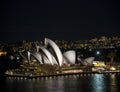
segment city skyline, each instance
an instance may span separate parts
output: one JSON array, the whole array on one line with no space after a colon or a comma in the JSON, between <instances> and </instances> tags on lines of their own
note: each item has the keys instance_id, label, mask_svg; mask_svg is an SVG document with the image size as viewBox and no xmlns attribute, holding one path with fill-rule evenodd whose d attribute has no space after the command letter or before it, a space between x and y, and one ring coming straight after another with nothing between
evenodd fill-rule
<instances>
[{"instance_id":1,"label":"city skyline","mask_svg":"<svg viewBox=\"0 0 120 92\"><path fill-rule=\"evenodd\" d=\"M46 37L50 38L54 40L67 40L69 41L90 39L103 36L111 37L114 36L119 36L119 28L120 30L119 24L119 20L120 20L119 16L120 14L119 9L119 5L118 3L114 1L110 1L108 2L107 0L101 1L89 1L71 2L55 1L57 2L40 1L36 1L36 2L31 0L22 2L22 1L11 2L13 1L7 2L3 2L2 5L2 11L1 16L2 20L1 23L2 25L0 31L1 37L0 35L1 42L16 42L24 40L30 40L28 41L36 40L40 40L45 38Z\"/></svg>"}]
</instances>

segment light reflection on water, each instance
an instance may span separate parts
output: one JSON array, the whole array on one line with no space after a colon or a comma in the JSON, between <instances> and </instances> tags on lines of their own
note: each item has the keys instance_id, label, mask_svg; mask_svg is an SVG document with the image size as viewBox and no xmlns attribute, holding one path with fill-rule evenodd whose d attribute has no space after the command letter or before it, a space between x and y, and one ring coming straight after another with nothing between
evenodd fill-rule
<instances>
[{"instance_id":1,"label":"light reflection on water","mask_svg":"<svg viewBox=\"0 0 120 92\"><path fill-rule=\"evenodd\" d=\"M120 91L117 90L119 89L116 89L117 84L117 80L115 79L117 79L115 75L113 73L110 77L110 84L111 82L110 88L112 92L116 92L120 92ZM119 84L119 86L120 86L120 85Z\"/></svg>"},{"instance_id":2,"label":"light reflection on water","mask_svg":"<svg viewBox=\"0 0 120 92\"><path fill-rule=\"evenodd\" d=\"M95 75L90 75L75 77L77 76L65 77L50 78L46 79L34 80L29 79L25 80L7 79L6 80L5 86L6 90L6 92L120 92L120 88L119 90L120 84L120 75L113 75L115 74L110 75L98 74L93 74Z\"/></svg>"},{"instance_id":3,"label":"light reflection on water","mask_svg":"<svg viewBox=\"0 0 120 92\"><path fill-rule=\"evenodd\" d=\"M93 90L93 92L106 92L106 86L105 88L106 82L106 81L103 74L98 74L100 75L96 74L91 78L91 83Z\"/></svg>"}]
</instances>

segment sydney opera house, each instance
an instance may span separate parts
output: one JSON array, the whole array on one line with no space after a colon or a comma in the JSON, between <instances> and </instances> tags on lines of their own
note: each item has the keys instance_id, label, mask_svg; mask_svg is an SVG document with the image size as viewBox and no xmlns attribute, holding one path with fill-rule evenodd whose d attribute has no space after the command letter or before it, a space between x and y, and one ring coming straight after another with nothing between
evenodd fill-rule
<instances>
[{"instance_id":1,"label":"sydney opera house","mask_svg":"<svg viewBox=\"0 0 120 92\"><path fill-rule=\"evenodd\" d=\"M62 52L56 43L51 40L52 39L45 38L44 44L45 44L44 46L36 45L36 50L34 51L27 51L27 55L24 55L24 53L21 53L21 56L27 60L28 62L32 62L34 59L38 61L40 64L44 64L57 65L60 67L64 64L75 64L76 60L76 51L74 50L70 50L63 53ZM33 58L31 60L31 56L35 58Z\"/></svg>"},{"instance_id":2,"label":"sydney opera house","mask_svg":"<svg viewBox=\"0 0 120 92\"><path fill-rule=\"evenodd\" d=\"M62 52L56 43L50 39L46 38L45 38L44 42L44 46L36 45L36 50L34 51L27 51L27 55L26 56L22 53L21 52L21 56L27 60L28 62L32 62L33 60L33 59L37 60L40 64L44 64L57 65L60 67L64 64L76 64L76 60L80 61L82 65L92 65L93 61L94 61L94 57L89 57L85 59L81 59L80 57L76 58L77 57L76 52L75 50L69 50L65 52L62 53ZM31 59L31 56L33 57L35 57Z\"/></svg>"},{"instance_id":3,"label":"sydney opera house","mask_svg":"<svg viewBox=\"0 0 120 92\"><path fill-rule=\"evenodd\" d=\"M45 45L41 45L35 44L35 48L33 50L32 48L27 51L21 52L20 53L20 54L23 58L23 63L19 66L23 67L17 70L11 71L6 72L8 73L6 74L11 74L11 72L15 75L15 74L19 75L18 74L26 75L31 74L37 75L36 74L40 75L42 73L47 73L47 74L52 72L53 73L59 72L66 73L77 72L81 72L80 68L79 70L79 66L77 67L75 66L80 64L76 64L76 61L78 61L77 63L79 62L80 63L84 66L92 66L94 59L94 57L89 57L85 59L81 59L79 56L77 59L76 51L74 50L70 50L62 52L61 50L55 42L50 39L46 38L45 37L44 44ZM37 66L39 67L36 67Z\"/></svg>"}]
</instances>

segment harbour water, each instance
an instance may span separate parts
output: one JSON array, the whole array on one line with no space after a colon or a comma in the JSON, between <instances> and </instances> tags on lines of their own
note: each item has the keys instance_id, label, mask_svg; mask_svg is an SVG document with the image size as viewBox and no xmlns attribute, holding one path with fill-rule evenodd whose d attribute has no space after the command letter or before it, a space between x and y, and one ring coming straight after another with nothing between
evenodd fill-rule
<instances>
[{"instance_id":1,"label":"harbour water","mask_svg":"<svg viewBox=\"0 0 120 92\"><path fill-rule=\"evenodd\" d=\"M91 74L89 75L84 75L78 76L74 75L70 76L60 76L52 78L50 77L51 78L35 79L19 79L5 78L1 79L0 84L2 91L0 92L120 92L120 75L112 74L108 75L104 74Z\"/></svg>"}]
</instances>

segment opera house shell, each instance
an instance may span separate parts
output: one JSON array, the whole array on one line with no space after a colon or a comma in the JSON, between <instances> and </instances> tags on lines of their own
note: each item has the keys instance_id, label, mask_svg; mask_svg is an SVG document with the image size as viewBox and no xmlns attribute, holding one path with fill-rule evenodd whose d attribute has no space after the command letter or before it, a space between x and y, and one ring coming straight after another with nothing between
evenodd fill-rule
<instances>
[{"instance_id":1,"label":"opera house shell","mask_svg":"<svg viewBox=\"0 0 120 92\"><path fill-rule=\"evenodd\" d=\"M46 64L55 65L55 64L59 66L60 67L64 64L75 64L76 58L76 54L75 50L70 50L63 53L61 51L57 44L53 41L51 39L45 38L44 44L45 42L44 46L36 45L36 51L32 52L33 51L28 51L26 56L21 53L21 56L25 58L28 62L29 62L33 61L31 60L31 56L32 56L41 64ZM46 47L48 47L49 45L50 49Z\"/></svg>"},{"instance_id":2,"label":"opera house shell","mask_svg":"<svg viewBox=\"0 0 120 92\"><path fill-rule=\"evenodd\" d=\"M80 63L85 66L92 66L93 62L95 58L96 57L90 57L83 59L79 57L77 58Z\"/></svg>"},{"instance_id":3,"label":"opera house shell","mask_svg":"<svg viewBox=\"0 0 120 92\"><path fill-rule=\"evenodd\" d=\"M76 52L74 50L70 50L63 53L64 60L64 63L66 64L70 63L68 64L75 64L76 58Z\"/></svg>"}]
</instances>

